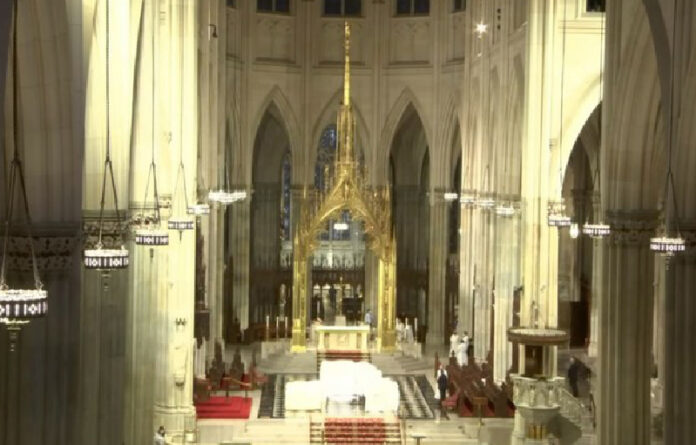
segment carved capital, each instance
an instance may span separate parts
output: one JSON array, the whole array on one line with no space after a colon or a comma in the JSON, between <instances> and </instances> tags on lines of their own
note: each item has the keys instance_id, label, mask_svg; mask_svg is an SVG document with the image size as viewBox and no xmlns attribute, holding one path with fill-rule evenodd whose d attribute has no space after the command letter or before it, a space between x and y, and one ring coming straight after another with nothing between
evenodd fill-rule
<instances>
[{"instance_id":1,"label":"carved capital","mask_svg":"<svg viewBox=\"0 0 696 445\"><path fill-rule=\"evenodd\" d=\"M69 269L73 263L72 259L76 248L79 246L81 238L78 225L73 226L47 227L38 227L33 237L33 246L35 253L38 267L40 271L64 271ZM32 271L31 240L27 234L11 233L8 241L7 264L8 269L14 271Z\"/></svg>"},{"instance_id":2,"label":"carved capital","mask_svg":"<svg viewBox=\"0 0 696 445\"><path fill-rule=\"evenodd\" d=\"M648 248L651 237L655 236L657 228L659 224L659 212L656 210L621 210L607 210L607 221L611 226L611 234L609 241L611 244L621 246L634 246L643 245Z\"/></svg>"}]
</instances>

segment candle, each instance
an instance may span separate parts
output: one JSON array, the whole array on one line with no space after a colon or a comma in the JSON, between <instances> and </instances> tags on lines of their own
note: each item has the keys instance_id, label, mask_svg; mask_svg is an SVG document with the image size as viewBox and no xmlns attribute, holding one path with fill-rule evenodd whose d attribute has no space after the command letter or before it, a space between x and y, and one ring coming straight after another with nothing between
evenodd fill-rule
<instances>
[{"instance_id":1,"label":"candle","mask_svg":"<svg viewBox=\"0 0 696 445\"><path fill-rule=\"evenodd\" d=\"M288 320L287 316L284 316L284 322L285 330L284 328L285 334L286 339L288 335Z\"/></svg>"},{"instance_id":2,"label":"candle","mask_svg":"<svg viewBox=\"0 0 696 445\"><path fill-rule=\"evenodd\" d=\"M418 335L418 319L416 316L414 319L414 335L417 343Z\"/></svg>"},{"instance_id":3,"label":"candle","mask_svg":"<svg viewBox=\"0 0 696 445\"><path fill-rule=\"evenodd\" d=\"M276 339L278 339L279 335L279 318L280 317L276 316Z\"/></svg>"}]
</instances>

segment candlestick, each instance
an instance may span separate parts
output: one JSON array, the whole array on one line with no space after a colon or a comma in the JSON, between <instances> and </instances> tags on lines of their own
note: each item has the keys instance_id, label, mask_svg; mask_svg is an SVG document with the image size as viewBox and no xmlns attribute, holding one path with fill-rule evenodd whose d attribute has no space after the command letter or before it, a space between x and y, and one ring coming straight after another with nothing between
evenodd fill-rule
<instances>
[{"instance_id":1,"label":"candlestick","mask_svg":"<svg viewBox=\"0 0 696 445\"><path fill-rule=\"evenodd\" d=\"M270 323L269 322L269 315L266 315L266 320L265 318L266 324L266 340L270 339L269 338Z\"/></svg>"},{"instance_id":2,"label":"candlestick","mask_svg":"<svg viewBox=\"0 0 696 445\"><path fill-rule=\"evenodd\" d=\"M286 316L284 316L284 327L285 327L284 331L285 333L284 338L287 338L288 336L288 317Z\"/></svg>"},{"instance_id":3,"label":"candlestick","mask_svg":"<svg viewBox=\"0 0 696 445\"><path fill-rule=\"evenodd\" d=\"M279 318L280 317L276 316L276 341L279 337Z\"/></svg>"},{"instance_id":4,"label":"candlestick","mask_svg":"<svg viewBox=\"0 0 696 445\"><path fill-rule=\"evenodd\" d=\"M414 319L414 333L416 344L418 341L418 319L416 316Z\"/></svg>"}]
</instances>

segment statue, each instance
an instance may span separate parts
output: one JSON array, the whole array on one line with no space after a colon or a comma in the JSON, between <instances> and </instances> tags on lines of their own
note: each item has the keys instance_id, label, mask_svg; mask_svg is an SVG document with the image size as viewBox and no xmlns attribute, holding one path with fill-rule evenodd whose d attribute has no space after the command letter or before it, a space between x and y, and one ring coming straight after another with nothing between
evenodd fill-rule
<instances>
[{"instance_id":1,"label":"statue","mask_svg":"<svg viewBox=\"0 0 696 445\"><path fill-rule=\"evenodd\" d=\"M174 381L177 386L182 386L186 383L187 367L188 369L189 343L185 340L183 332L175 335L175 341L172 350L172 356L174 365L173 368L173 373Z\"/></svg>"}]
</instances>

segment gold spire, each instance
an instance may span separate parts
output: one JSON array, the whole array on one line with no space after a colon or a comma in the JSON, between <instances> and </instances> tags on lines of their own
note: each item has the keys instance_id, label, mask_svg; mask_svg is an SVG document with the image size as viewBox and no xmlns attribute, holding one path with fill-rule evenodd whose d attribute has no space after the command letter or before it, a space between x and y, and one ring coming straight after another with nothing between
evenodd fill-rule
<instances>
[{"instance_id":1,"label":"gold spire","mask_svg":"<svg viewBox=\"0 0 696 445\"><path fill-rule=\"evenodd\" d=\"M347 107L350 103L350 25L346 20L345 25L344 50L345 48L345 61L344 84L344 97L343 104Z\"/></svg>"}]
</instances>

